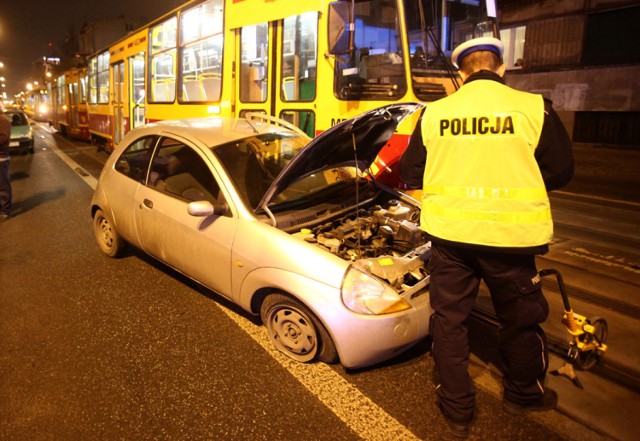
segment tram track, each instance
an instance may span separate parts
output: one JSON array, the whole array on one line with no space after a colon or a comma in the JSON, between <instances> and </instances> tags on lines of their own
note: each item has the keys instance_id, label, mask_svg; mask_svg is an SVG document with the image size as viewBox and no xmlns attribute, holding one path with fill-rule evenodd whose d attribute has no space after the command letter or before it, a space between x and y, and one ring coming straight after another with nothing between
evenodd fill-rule
<instances>
[{"instance_id":1,"label":"tram track","mask_svg":"<svg viewBox=\"0 0 640 441\"><path fill-rule=\"evenodd\" d=\"M640 393L640 378L638 371L605 355L590 371L613 382L636 391ZM552 332L545 332L550 353L556 355L560 358L568 361L569 340L569 334L565 333L564 335ZM496 316L494 312L485 308L477 305L473 310L471 315L472 319L497 329L499 324Z\"/></svg>"},{"instance_id":2,"label":"tram track","mask_svg":"<svg viewBox=\"0 0 640 441\"><path fill-rule=\"evenodd\" d=\"M584 267L572 266L570 262L562 262L541 257L538 263L538 267L558 269L561 273L570 276L564 279L566 290L574 312L578 314L586 314L587 318L601 317L609 321L609 328L614 334L607 343L609 348L590 371L603 378L640 393L640 368L634 360L633 353L636 346L636 328L640 327L640 306L637 298L638 286L632 282L603 274L595 274ZM571 338L561 320L564 311L560 289L555 279L543 278L543 290L550 306L549 317L543 325L547 338L550 353L567 361ZM499 323L492 306L489 293L485 286L481 284L480 295L472 313L472 319L497 329ZM611 287L605 292L595 292L600 286ZM588 278L586 287L577 282L584 278Z\"/></svg>"},{"instance_id":3,"label":"tram track","mask_svg":"<svg viewBox=\"0 0 640 441\"><path fill-rule=\"evenodd\" d=\"M613 231L604 232L587 226L582 226L566 224L559 222L555 222L556 235L569 236L579 235L584 238L596 242L604 242L609 246L614 247L621 247L624 249L640 249L640 238L638 238ZM635 269L640 270L640 265L635 265Z\"/></svg>"}]
</instances>

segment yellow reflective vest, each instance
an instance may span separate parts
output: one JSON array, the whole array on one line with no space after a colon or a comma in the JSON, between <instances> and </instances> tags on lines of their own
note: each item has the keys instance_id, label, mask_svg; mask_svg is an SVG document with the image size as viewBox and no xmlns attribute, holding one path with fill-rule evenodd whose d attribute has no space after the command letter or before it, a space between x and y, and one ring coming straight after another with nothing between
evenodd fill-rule
<instances>
[{"instance_id":1,"label":"yellow reflective vest","mask_svg":"<svg viewBox=\"0 0 640 441\"><path fill-rule=\"evenodd\" d=\"M542 96L515 90L493 80L476 80L465 84L455 93L428 106L422 119L422 135L427 153L422 196L421 227L431 235L449 241L485 246L522 248L545 245L552 239L553 227L548 197L539 167L534 157L544 121L544 104Z\"/></svg>"}]
</instances>

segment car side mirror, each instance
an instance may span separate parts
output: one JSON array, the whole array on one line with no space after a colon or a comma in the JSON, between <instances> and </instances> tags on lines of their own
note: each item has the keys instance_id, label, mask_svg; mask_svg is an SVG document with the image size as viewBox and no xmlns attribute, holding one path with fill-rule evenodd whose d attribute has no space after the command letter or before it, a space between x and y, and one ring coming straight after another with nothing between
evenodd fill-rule
<instances>
[{"instance_id":1,"label":"car side mirror","mask_svg":"<svg viewBox=\"0 0 640 441\"><path fill-rule=\"evenodd\" d=\"M226 213L228 209L228 204L212 204L211 202L204 200L200 201L196 201L188 203L187 210L189 215L197 217L207 217L213 215L222 215Z\"/></svg>"}]
</instances>

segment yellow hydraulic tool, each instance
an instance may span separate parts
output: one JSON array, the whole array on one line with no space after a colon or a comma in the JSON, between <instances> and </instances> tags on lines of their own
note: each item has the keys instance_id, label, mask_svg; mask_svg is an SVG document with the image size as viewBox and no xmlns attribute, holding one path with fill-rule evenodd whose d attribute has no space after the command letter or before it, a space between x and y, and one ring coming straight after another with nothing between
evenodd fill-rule
<instances>
[{"instance_id":1,"label":"yellow hydraulic tool","mask_svg":"<svg viewBox=\"0 0 640 441\"><path fill-rule=\"evenodd\" d=\"M569 377L578 388L583 388L573 369L573 364L581 370L587 370L595 366L607 348L606 342L608 334L608 326L605 319L597 316L587 318L574 312L571 308L561 273L554 269L539 270L540 277L555 276L563 299L564 312L562 321L571 336L568 353L569 362L562 367L550 373L554 375L563 375Z\"/></svg>"}]
</instances>

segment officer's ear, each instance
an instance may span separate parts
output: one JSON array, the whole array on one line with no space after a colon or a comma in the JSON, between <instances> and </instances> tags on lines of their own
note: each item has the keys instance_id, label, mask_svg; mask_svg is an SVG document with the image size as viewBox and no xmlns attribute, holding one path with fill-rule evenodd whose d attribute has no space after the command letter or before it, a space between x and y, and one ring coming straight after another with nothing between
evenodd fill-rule
<instances>
[{"instance_id":1,"label":"officer's ear","mask_svg":"<svg viewBox=\"0 0 640 441\"><path fill-rule=\"evenodd\" d=\"M506 65L504 63L500 65L497 72L500 77L503 77L505 73L506 69Z\"/></svg>"}]
</instances>

